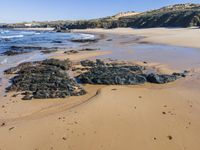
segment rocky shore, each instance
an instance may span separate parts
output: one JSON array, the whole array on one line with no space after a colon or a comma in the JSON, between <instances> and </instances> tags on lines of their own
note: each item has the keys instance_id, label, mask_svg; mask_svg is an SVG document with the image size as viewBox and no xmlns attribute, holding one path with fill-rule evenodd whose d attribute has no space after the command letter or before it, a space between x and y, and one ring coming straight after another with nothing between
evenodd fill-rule
<instances>
[{"instance_id":1,"label":"rocky shore","mask_svg":"<svg viewBox=\"0 0 200 150\"><path fill-rule=\"evenodd\" d=\"M161 84L172 82L182 77L185 77L187 72L181 73L174 73L171 75L155 73L148 73L148 69L142 66L136 65L125 64L115 63L104 63L104 62L100 60L96 60L96 62L91 61L89 60L85 60L87 61L82 61L81 64L86 67L90 67L87 72L84 73L76 77L79 82L83 83L92 84L96 84L117 85L132 85L143 84L146 82Z\"/></svg>"},{"instance_id":2,"label":"rocky shore","mask_svg":"<svg viewBox=\"0 0 200 150\"><path fill-rule=\"evenodd\" d=\"M1 54L8 56L12 56L28 53L34 51L39 51L44 54L47 54L57 52L59 50L65 50L64 54L73 54L78 53L82 51L92 51L101 50L98 48L88 48L76 49L72 49L70 50L66 48L53 47L49 47L35 46L12 46L11 45L10 50L9 50ZM80 39L76 41L80 41L83 43L88 42L92 42L96 41L96 39L92 39L82 40L81 40Z\"/></svg>"},{"instance_id":3,"label":"rocky shore","mask_svg":"<svg viewBox=\"0 0 200 150\"><path fill-rule=\"evenodd\" d=\"M34 51L40 51L45 54L47 53L51 53L56 51L61 48L57 47L52 47L48 48L50 47L35 46L11 46L9 50L1 54L4 54L2 55L12 56L21 54L28 53Z\"/></svg>"},{"instance_id":4,"label":"rocky shore","mask_svg":"<svg viewBox=\"0 0 200 150\"><path fill-rule=\"evenodd\" d=\"M181 73L175 73L171 75L155 73L148 73L148 69L145 67L133 64L127 63L122 63L115 61L105 62L99 59L95 61L85 60L80 62L81 68L72 65L72 62L68 60L63 61L55 59L48 59L43 61L31 62L23 63L15 67L5 70L5 74L12 74L17 75L11 79L11 86L7 87L7 92L16 91L14 92L19 92L24 95L23 100L39 99L58 98L64 98L68 96L78 96L86 94L86 91L82 88L80 84L91 84L114 85L134 85L143 84L147 82L161 84L172 82L182 77L185 77L187 72ZM78 74L75 76L70 78L69 71L75 72L72 74Z\"/></svg>"},{"instance_id":5,"label":"rocky shore","mask_svg":"<svg viewBox=\"0 0 200 150\"><path fill-rule=\"evenodd\" d=\"M68 60L63 61L52 59L48 59L50 60L46 60L37 62L23 63L16 67L12 68L9 69L4 72L7 74L19 74L12 78L11 81L12 85L6 89L8 93L9 92L11 91L22 92L22 95L24 95L23 99L25 100L29 100L34 98L37 99L58 98L64 98L67 96L77 96L82 95L86 93L84 89L72 78L68 75L67 71L69 70L71 66L71 62Z\"/></svg>"}]
</instances>

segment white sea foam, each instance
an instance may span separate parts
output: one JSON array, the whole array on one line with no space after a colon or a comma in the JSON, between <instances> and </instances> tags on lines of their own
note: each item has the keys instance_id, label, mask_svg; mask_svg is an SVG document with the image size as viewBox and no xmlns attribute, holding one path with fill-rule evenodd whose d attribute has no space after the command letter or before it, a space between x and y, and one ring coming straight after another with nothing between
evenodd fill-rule
<instances>
[{"instance_id":1,"label":"white sea foam","mask_svg":"<svg viewBox=\"0 0 200 150\"><path fill-rule=\"evenodd\" d=\"M72 39L95 39L95 35L89 34L73 34L72 37Z\"/></svg>"},{"instance_id":2,"label":"white sea foam","mask_svg":"<svg viewBox=\"0 0 200 150\"><path fill-rule=\"evenodd\" d=\"M11 32L8 30L0 30L0 34L3 34Z\"/></svg>"},{"instance_id":3,"label":"white sea foam","mask_svg":"<svg viewBox=\"0 0 200 150\"><path fill-rule=\"evenodd\" d=\"M83 40L84 39L94 39L96 37L94 35L90 34L80 34Z\"/></svg>"},{"instance_id":4,"label":"white sea foam","mask_svg":"<svg viewBox=\"0 0 200 150\"><path fill-rule=\"evenodd\" d=\"M20 33L23 35L36 35L41 34L39 32L29 31L21 31Z\"/></svg>"},{"instance_id":5,"label":"white sea foam","mask_svg":"<svg viewBox=\"0 0 200 150\"><path fill-rule=\"evenodd\" d=\"M1 39L8 39L17 38L21 38L25 36L23 35L9 35L5 36L0 36Z\"/></svg>"},{"instance_id":6,"label":"white sea foam","mask_svg":"<svg viewBox=\"0 0 200 150\"><path fill-rule=\"evenodd\" d=\"M7 63L9 61L7 60L9 59L5 58L1 61L0 62L1 65Z\"/></svg>"}]
</instances>

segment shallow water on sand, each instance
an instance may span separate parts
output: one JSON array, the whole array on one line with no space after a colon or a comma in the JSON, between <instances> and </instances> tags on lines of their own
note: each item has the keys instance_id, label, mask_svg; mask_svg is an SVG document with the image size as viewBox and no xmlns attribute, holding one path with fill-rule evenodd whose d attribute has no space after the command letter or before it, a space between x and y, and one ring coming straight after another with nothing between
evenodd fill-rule
<instances>
[{"instance_id":1,"label":"shallow water on sand","mask_svg":"<svg viewBox=\"0 0 200 150\"><path fill-rule=\"evenodd\" d=\"M176 46L160 44L146 43L138 43L137 41L138 37L130 36L115 37L111 35L111 37L108 37L113 39L112 43L105 40L98 44L103 48L101 49L112 51L112 53L107 55L97 57L100 58L109 58L123 60L143 61L148 62L158 63L167 65L174 69L185 69L200 68L200 49L196 48L192 48Z\"/></svg>"}]
</instances>

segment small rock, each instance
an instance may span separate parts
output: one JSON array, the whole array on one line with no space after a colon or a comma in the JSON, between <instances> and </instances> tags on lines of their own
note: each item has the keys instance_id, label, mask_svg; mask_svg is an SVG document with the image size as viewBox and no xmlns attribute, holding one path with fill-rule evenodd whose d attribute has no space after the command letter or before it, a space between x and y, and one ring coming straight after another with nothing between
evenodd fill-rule
<instances>
[{"instance_id":1,"label":"small rock","mask_svg":"<svg viewBox=\"0 0 200 150\"><path fill-rule=\"evenodd\" d=\"M175 81L176 79L177 81L177 76L175 75L160 75L152 73L147 76L147 80L148 82L162 84Z\"/></svg>"},{"instance_id":2,"label":"small rock","mask_svg":"<svg viewBox=\"0 0 200 150\"><path fill-rule=\"evenodd\" d=\"M2 123L1 126L5 126L5 123Z\"/></svg>"},{"instance_id":3,"label":"small rock","mask_svg":"<svg viewBox=\"0 0 200 150\"><path fill-rule=\"evenodd\" d=\"M64 140L66 140L66 137L61 138Z\"/></svg>"},{"instance_id":4,"label":"small rock","mask_svg":"<svg viewBox=\"0 0 200 150\"><path fill-rule=\"evenodd\" d=\"M174 138L170 135L167 136L169 140L172 140Z\"/></svg>"}]
</instances>

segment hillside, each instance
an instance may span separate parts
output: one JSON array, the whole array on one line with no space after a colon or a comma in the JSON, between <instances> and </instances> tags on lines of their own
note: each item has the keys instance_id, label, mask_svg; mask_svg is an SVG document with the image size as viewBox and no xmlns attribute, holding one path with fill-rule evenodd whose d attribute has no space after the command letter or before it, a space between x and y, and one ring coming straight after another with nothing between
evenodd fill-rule
<instances>
[{"instance_id":1,"label":"hillside","mask_svg":"<svg viewBox=\"0 0 200 150\"><path fill-rule=\"evenodd\" d=\"M179 5L175 5L164 7L160 9L150 11L139 14L135 16L123 17L119 19L119 22L123 24L126 24L126 26L133 27L143 28L156 27L183 27L200 26L200 5L198 4L177 4Z\"/></svg>"},{"instance_id":2,"label":"hillside","mask_svg":"<svg viewBox=\"0 0 200 150\"><path fill-rule=\"evenodd\" d=\"M148 11L140 13L132 12L120 13L116 15L108 17L88 20L68 21L63 21L41 22L34 22L32 23L32 27L53 27L60 30L71 29L76 29L97 28L109 28L126 27L141 28L162 27L183 27L200 26L200 4L176 4L178 5L173 5L164 7L159 9ZM22 23L20 24L14 24L8 25L5 27L27 27L26 24L28 23Z\"/></svg>"}]
</instances>

